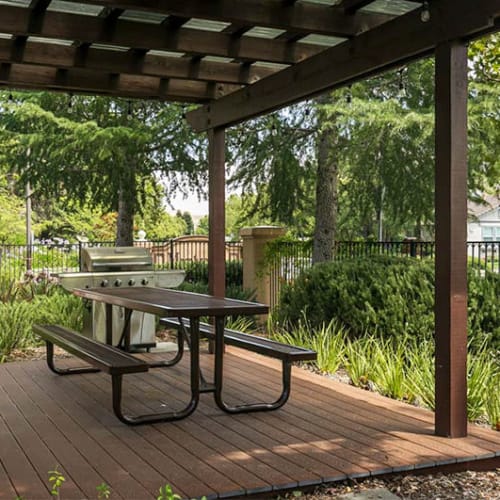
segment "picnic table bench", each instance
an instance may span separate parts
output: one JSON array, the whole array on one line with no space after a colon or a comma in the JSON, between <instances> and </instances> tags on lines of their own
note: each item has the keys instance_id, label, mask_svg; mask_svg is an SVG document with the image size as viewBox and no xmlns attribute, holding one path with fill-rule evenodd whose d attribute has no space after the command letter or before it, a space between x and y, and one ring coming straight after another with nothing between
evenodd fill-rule
<instances>
[{"instance_id":1,"label":"picnic table bench","mask_svg":"<svg viewBox=\"0 0 500 500\"><path fill-rule=\"evenodd\" d=\"M112 376L112 404L115 415L123 422L130 425L158 422L168 420L176 420L185 417L195 409L195 405L190 405L184 411L171 414L160 413L136 416L125 415L122 410L122 376L127 374L147 372L152 365L116 347L96 341L68 328L58 325L43 325L35 324L32 331L46 342L47 366L55 373L59 375L66 375L82 373L92 373L102 371ZM86 362L92 366L64 368L56 367L54 361L54 344Z\"/></svg>"},{"instance_id":2,"label":"picnic table bench","mask_svg":"<svg viewBox=\"0 0 500 500\"><path fill-rule=\"evenodd\" d=\"M227 328L224 328L224 344L230 345L266 356L281 360L282 364L282 393L274 403L258 403L253 405L229 406L219 397L217 403L221 408L230 413L249 412L249 407L257 411L264 409L276 409L284 405L290 396L291 376L291 367L293 362L304 361L309 361L317 359L317 352L308 349L279 342L273 340ZM160 324L166 327L175 329L182 335L190 332L189 323L181 318L164 317L160 319ZM212 341L216 339L214 326L200 321L199 326L200 335Z\"/></svg>"}]
</instances>

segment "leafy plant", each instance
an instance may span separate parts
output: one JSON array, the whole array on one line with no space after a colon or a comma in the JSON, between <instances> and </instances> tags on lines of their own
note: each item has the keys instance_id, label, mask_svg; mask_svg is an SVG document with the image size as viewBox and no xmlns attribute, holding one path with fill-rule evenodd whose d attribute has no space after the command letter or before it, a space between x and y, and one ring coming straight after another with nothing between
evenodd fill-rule
<instances>
[{"instance_id":1,"label":"leafy plant","mask_svg":"<svg viewBox=\"0 0 500 500\"><path fill-rule=\"evenodd\" d=\"M351 383L356 386L366 388L373 379L373 373L375 364L376 350L375 338L370 336L354 340L348 340L345 351L345 368L351 380Z\"/></svg>"},{"instance_id":2,"label":"leafy plant","mask_svg":"<svg viewBox=\"0 0 500 500\"><path fill-rule=\"evenodd\" d=\"M380 339L374 342L373 371L373 381L378 391L383 395L396 399L407 399L405 380L406 379L405 366L405 346L403 341L398 343Z\"/></svg>"},{"instance_id":3,"label":"leafy plant","mask_svg":"<svg viewBox=\"0 0 500 500\"><path fill-rule=\"evenodd\" d=\"M49 483L51 483L51 494L59 499L60 497L60 489L63 484L66 480L65 478L58 469L58 465L51 471L49 471Z\"/></svg>"},{"instance_id":4,"label":"leafy plant","mask_svg":"<svg viewBox=\"0 0 500 500\"><path fill-rule=\"evenodd\" d=\"M37 295L33 301L34 313L34 323L44 323L59 324L77 331L81 331L83 318L84 304L82 300L75 296L66 292L60 286L50 295Z\"/></svg>"},{"instance_id":5,"label":"leafy plant","mask_svg":"<svg viewBox=\"0 0 500 500\"><path fill-rule=\"evenodd\" d=\"M435 371L434 342L430 340L427 341L415 342L407 347L407 376L405 382L409 400L416 400L430 409L434 410L435 406Z\"/></svg>"},{"instance_id":6,"label":"leafy plant","mask_svg":"<svg viewBox=\"0 0 500 500\"><path fill-rule=\"evenodd\" d=\"M159 495L157 496L157 500L180 500L181 496L173 492L173 491L172 487L168 484L159 488Z\"/></svg>"},{"instance_id":7,"label":"leafy plant","mask_svg":"<svg viewBox=\"0 0 500 500\"><path fill-rule=\"evenodd\" d=\"M345 329L334 321L329 322L327 325L322 325L313 328L305 317L295 326L291 327L289 331L280 326L274 327L268 321L268 330L272 338L280 342L302 347L316 351L318 355L317 360L313 363L321 372L328 373L332 373L338 370L342 363L345 349Z\"/></svg>"},{"instance_id":8,"label":"leafy plant","mask_svg":"<svg viewBox=\"0 0 500 500\"><path fill-rule=\"evenodd\" d=\"M485 407L489 423L492 427L498 431L500 431L500 390L499 392L500 384L500 369L497 369L496 373L490 378L487 383L487 387L486 391L487 395Z\"/></svg>"},{"instance_id":9,"label":"leafy plant","mask_svg":"<svg viewBox=\"0 0 500 500\"><path fill-rule=\"evenodd\" d=\"M34 338L31 330L33 313L34 311L30 303L24 302L13 302L11 303L0 303L0 357L6 357L15 349L23 348L34 342Z\"/></svg>"},{"instance_id":10,"label":"leafy plant","mask_svg":"<svg viewBox=\"0 0 500 500\"><path fill-rule=\"evenodd\" d=\"M0 279L0 303L10 303L16 301L18 291L18 287L15 280Z\"/></svg>"},{"instance_id":11,"label":"leafy plant","mask_svg":"<svg viewBox=\"0 0 500 500\"><path fill-rule=\"evenodd\" d=\"M467 365L468 371L467 380L467 411L469 420L476 420L481 417L486 413L487 402L489 398L490 381L495 379L498 373L498 367L492 355L483 347L478 353L468 355ZM498 387L492 392L498 392Z\"/></svg>"},{"instance_id":12,"label":"leafy plant","mask_svg":"<svg viewBox=\"0 0 500 500\"><path fill-rule=\"evenodd\" d=\"M304 311L313 328L336 319L354 337L361 337L368 331L386 338L400 339L405 338L421 341L433 339L434 330L434 261L429 258L422 259L379 255L370 257L347 259L319 264L301 273L294 283L283 289L277 314L277 320L282 325L296 325L303 320ZM470 346L476 352L485 341L492 349L500 349L500 275L484 270L480 272L471 268L468 275L469 289L469 329L471 341Z\"/></svg>"},{"instance_id":13,"label":"leafy plant","mask_svg":"<svg viewBox=\"0 0 500 500\"><path fill-rule=\"evenodd\" d=\"M330 321L327 325L323 325L311 332L311 337L310 348L317 352L317 359L314 363L321 372L328 373L333 373L337 371L342 364L346 347L345 342L345 331L343 327L338 325L337 321Z\"/></svg>"},{"instance_id":14,"label":"leafy plant","mask_svg":"<svg viewBox=\"0 0 500 500\"><path fill-rule=\"evenodd\" d=\"M111 494L111 490L109 486L105 483L104 482L99 485L96 488L98 496L98 500L105 500L110 498Z\"/></svg>"}]
</instances>

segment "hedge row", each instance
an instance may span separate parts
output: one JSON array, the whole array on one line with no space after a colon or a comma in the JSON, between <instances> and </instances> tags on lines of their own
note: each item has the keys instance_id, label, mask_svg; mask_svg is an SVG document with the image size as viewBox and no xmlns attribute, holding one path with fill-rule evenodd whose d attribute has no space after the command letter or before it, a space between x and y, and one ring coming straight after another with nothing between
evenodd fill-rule
<instances>
[{"instance_id":1,"label":"hedge row","mask_svg":"<svg viewBox=\"0 0 500 500\"><path fill-rule=\"evenodd\" d=\"M318 264L302 274L293 284L284 288L277 313L279 323L297 325L305 315L312 326L319 326L335 319L346 327L352 336L358 337L368 333L391 337L408 335L423 339L432 338L434 331L434 261L430 259L421 260L405 257L378 256L367 259L354 259ZM478 345L485 342L492 348L500 349L500 275L471 268L468 273L469 289L468 318L471 343Z\"/></svg>"}]
</instances>

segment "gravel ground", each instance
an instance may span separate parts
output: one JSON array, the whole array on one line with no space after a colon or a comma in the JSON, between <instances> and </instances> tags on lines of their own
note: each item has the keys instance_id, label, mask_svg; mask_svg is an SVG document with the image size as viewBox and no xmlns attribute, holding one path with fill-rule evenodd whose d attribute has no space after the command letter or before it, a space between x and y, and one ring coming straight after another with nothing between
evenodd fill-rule
<instances>
[{"instance_id":1,"label":"gravel ground","mask_svg":"<svg viewBox=\"0 0 500 500\"><path fill-rule=\"evenodd\" d=\"M300 495L300 499L315 500L321 500L334 499L346 494L370 490L378 488L385 488L402 499L415 500L500 500L500 468L495 471L487 472L477 472L469 471L451 474L419 475L398 476L387 479L371 479L358 482L342 483L328 487L323 487L316 492ZM287 498L296 498L299 493L294 493L287 496Z\"/></svg>"}]
</instances>

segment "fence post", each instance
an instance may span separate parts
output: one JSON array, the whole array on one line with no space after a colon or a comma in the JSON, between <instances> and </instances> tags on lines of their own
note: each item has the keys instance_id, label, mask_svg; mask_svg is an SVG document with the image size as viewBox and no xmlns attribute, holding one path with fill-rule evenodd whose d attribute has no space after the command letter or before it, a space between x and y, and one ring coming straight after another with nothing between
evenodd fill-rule
<instances>
[{"instance_id":1,"label":"fence post","mask_svg":"<svg viewBox=\"0 0 500 500\"><path fill-rule=\"evenodd\" d=\"M285 234L286 230L284 228L272 226L258 226L243 228L240 231L240 236L243 242L243 288L256 291L256 301L266 304L270 304L270 282L269 273L264 272L264 267L265 247L267 243Z\"/></svg>"}]
</instances>

